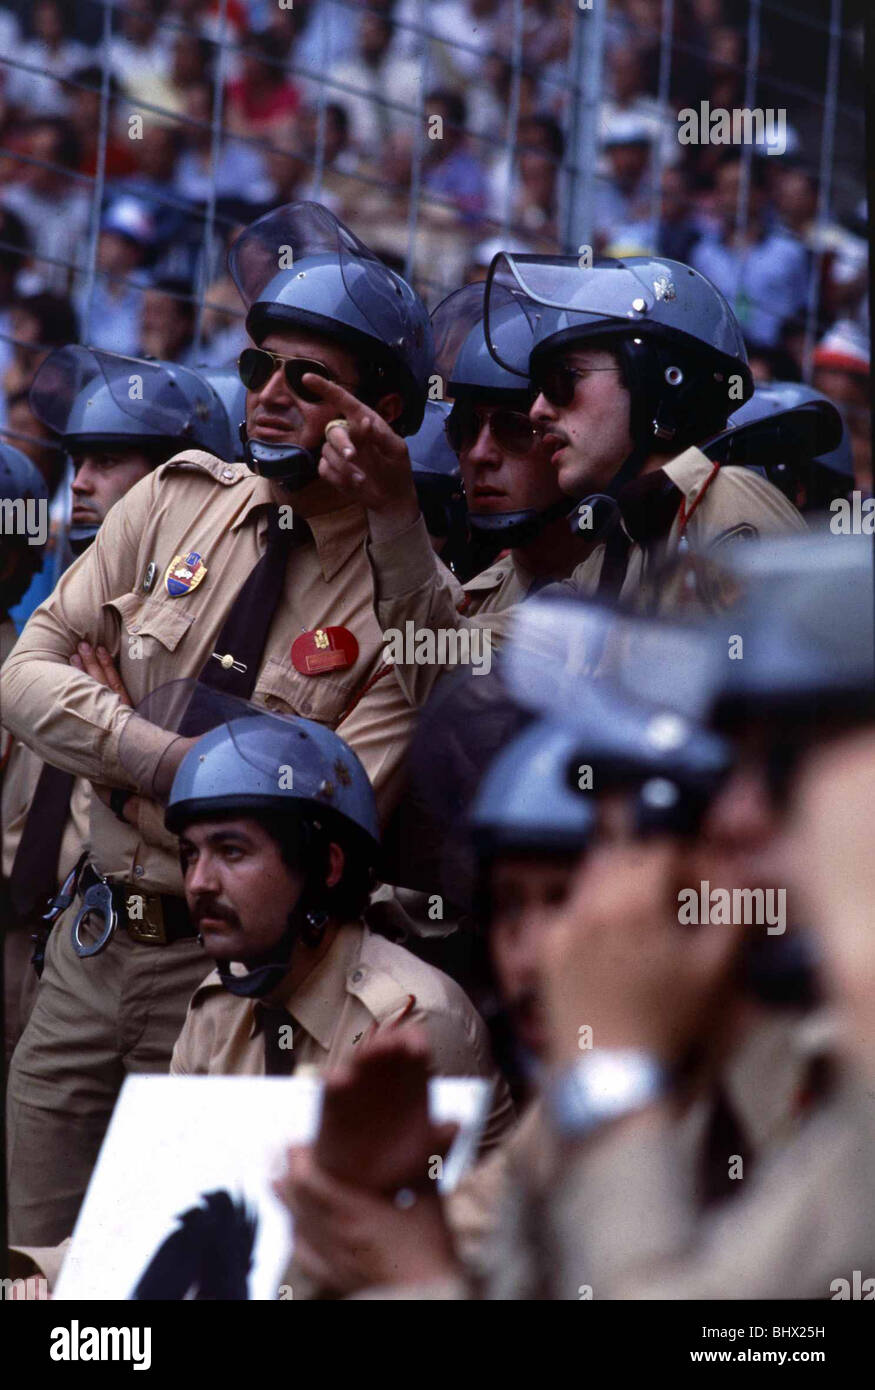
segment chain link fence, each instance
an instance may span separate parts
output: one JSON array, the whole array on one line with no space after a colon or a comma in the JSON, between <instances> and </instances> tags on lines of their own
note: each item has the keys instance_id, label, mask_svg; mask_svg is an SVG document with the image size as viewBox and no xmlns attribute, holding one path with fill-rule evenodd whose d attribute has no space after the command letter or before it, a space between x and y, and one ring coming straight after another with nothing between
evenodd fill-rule
<instances>
[{"instance_id":1,"label":"chain link fence","mask_svg":"<svg viewBox=\"0 0 875 1390\"><path fill-rule=\"evenodd\" d=\"M735 304L760 374L812 376L815 345L832 326L868 355L862 27L864 0L808 0L803 11L772 0L406 0L382 4L339 0L39 0L0 7L0 364L3 370L2 424L11 437L33 438L21 395L41 353L69 337L108 349L218 365L233 361L244 340L241 305L225 269L226 250L241 227L270 208L303 197L324 202L388 262L408 276L432 306L459 283L482 277L496 248L588 256L650 252L688 260L715 280Z\"/></svg>"}]
</instances>

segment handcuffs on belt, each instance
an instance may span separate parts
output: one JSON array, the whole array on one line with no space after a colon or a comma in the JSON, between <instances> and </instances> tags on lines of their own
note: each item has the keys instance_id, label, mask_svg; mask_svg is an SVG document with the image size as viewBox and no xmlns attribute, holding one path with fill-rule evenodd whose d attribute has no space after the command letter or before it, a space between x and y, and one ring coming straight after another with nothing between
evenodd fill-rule
<instances>
[{"instance_id":1,"label":"handcuffs on belt","mask_svg":"<svg viewBox=\"0 0 875 1390\"><path fill-rule=\"evenodd\" d=\"M114 904L111 886L106 878L100 877L99 881L88 888L83 896L81 908L72 924L71 931L72 943L77 955L81 958L91 957L105 949L115 932L118 924L118 916ZM89 946L85 945L80 938L79 929L84 919L94 912L103 911L104 923L101 934L96 942Z\"/></svg>"},{"instance_id":2,"label":"handcuffs on belt","mask_svg":"<svg viewBox=\"0 0 875 1390\"><path fill-rule=\"evenodd\" d=\"M72 924L71 931L72 943L77 955L81 958L92 957L107 947L118 925L118 915L115 908L110 884L102 875L98 875L98 882L92 884L83 895L82 906ZM79 879L87 860L87 854L83 853L62 884L42 918L50 932L56 921L72 905L77 892ZM91 945L84 944L79 933L80 925L93 912L102 912L104 920L103 929L97 941Z\"/></svg>"}]
</instances>

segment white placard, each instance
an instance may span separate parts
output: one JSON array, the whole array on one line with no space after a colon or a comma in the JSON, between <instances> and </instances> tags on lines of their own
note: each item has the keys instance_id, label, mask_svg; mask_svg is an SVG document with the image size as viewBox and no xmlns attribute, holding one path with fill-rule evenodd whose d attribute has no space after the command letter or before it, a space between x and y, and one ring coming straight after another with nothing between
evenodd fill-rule
<instances>
[{"instance_id":1,"label":"white placard","mask_svg":"<svg viewBox=\"0 0 875 1390\"><path fill-rule=\"evenodd\" d=\"M60 1300L127 1300L158 1249L179 1227L179 1216L201 1205L206 1193L223 1192L244 1203L258 1221L247 1288L251 1300L277 1300L280 1290L292 1247L291 1217L270 1188L288 1145L311 1143L318 1129L322 1086L319 1077L197 1077L129 1076L124 1083L84 1201L54 1297ZM490 1103L491 1083L478 1078L436 1078L429 1082L430 1111L435 1122L454 1121L460 1128L444 1164L441 1190L451 1190L476 1155Z\"/></svg>"}]
</instances>

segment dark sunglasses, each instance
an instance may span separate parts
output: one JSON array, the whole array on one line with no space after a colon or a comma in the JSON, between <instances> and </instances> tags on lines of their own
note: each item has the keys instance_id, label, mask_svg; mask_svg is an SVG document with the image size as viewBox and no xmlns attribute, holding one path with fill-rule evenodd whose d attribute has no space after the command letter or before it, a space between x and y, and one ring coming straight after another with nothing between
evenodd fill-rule
<instances>
[{"instance_id":1,"label":"dark sunglasses","mask_svg":"<svg viewBox=\"0 0 875 1390\"><path fill-rule=\"evenodd\" d=\"M526 455L542 437L542 432L525 413L508 409L491 409L486 420L491 435L500 448L512 454ZM475 443L483 426L483 412L489 408L456 401L445 423L445 431L450 446L456 454Z\"/></svg>"},{"instance_id":2,"label":"dark sunglasses","mask_svg":"<svg viewBox=\"0 0 875 1390\"><path fill-rule=\"evenodd\" d=\"M318 403L320 399L301 385L304 374L312 373L330 381L337 381L335 377L323 363L304 357L284 357L261 348L247 348L240 355L237 362L238 376L247 390L260 391L281 366L287 385L299 398L308 403Z\"/></svg>"},{"instance_id":3,"label":"dark sunglasses","mask_svg":"<svg viewBox=\"0 0 875 1390\"><path fill-rule=\"evenodd\" d=\"M578 368L560 361L539 366L533 374L532 379L535 390L543 395L554 406L565 407L572 403L578 379L586 379L591 373L609 371L616 372L620 370L619 366Z\"/></svg>"}]
</instances>

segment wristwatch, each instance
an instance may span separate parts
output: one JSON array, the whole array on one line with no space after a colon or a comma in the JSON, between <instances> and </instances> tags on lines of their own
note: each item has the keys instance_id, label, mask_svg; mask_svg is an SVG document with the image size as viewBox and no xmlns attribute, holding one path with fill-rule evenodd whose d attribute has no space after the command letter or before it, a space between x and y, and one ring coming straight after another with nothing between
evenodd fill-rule
<instances>
[{"instance_id":1,"label":"wristwatch","mask_svg":"<svg viewBox=\"0 0 875 1390\"><path fill-rule=\"evenodd\" d=\"M668 1089L668 1079L665 1069L654 1055L640 1049L604 1048L589 1052L555 1077L548 1087L549 1104L557 1130L563 1138L582 1139L608 1122L638 1111L662 1097Z\"/></svg>"}]
</instances>

